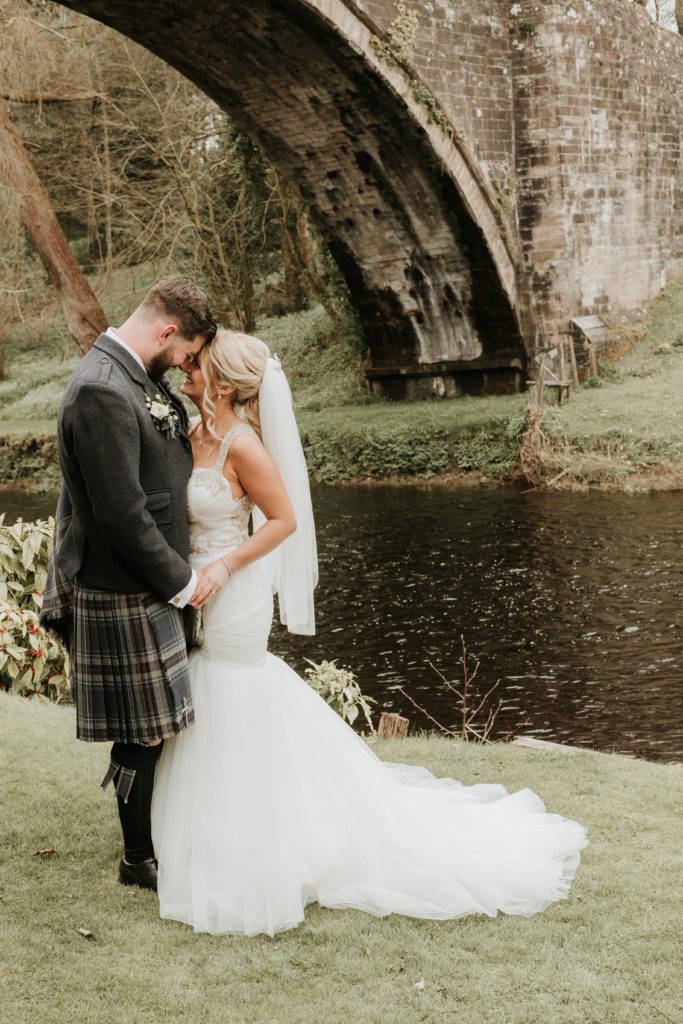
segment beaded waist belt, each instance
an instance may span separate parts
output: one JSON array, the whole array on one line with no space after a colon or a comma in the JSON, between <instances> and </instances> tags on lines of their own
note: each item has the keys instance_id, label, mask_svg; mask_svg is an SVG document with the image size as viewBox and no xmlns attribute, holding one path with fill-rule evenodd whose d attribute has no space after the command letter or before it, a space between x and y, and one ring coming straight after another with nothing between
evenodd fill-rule
<instances>
[{"instance_id":1,"label":"beaded waist belt","mask_svg":"<svg viewBox=\"0 0 683 1024\"><path fill-rule=\"evenodd\" d=\"M195 541L191 542L189 550L190 554L204 554L216 550L225 550L237 546L242 540L248 538L246 533L244 538L213 538L203 539L199 538Z\"/></svg>"}]
</instances>

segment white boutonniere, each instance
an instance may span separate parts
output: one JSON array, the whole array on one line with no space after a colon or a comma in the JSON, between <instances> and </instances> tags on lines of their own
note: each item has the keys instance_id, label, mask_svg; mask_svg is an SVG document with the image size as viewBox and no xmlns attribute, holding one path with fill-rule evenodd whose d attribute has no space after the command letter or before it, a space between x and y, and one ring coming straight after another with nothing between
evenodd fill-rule
<instances>
[{"instance_id":1,"label":"white boutonniere","mask_svg":"<svg viewBox=\"0 0 683 1024\"><path fill-rule=\"evenodd\" d=\"M173 438L179 435L179 426L180 422L178 414L171 403L158 393L152 399L148 394L145 397L147 408L157 429L169 438Z\"/></svg>"}]
</instances>

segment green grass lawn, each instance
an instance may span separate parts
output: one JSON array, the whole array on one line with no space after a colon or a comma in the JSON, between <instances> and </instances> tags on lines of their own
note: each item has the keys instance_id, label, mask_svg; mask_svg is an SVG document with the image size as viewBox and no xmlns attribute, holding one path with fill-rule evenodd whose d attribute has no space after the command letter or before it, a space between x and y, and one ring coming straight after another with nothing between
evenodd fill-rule
<instances>
[{"instance_id":1,"label":"green grass lawn","mask_svg":"<svg viewBox=\"0 0 683 1024\"><path fill-rule=\"evenodd\" d=\"M370 397L361 375L362 343L352 313L343 311L335 321L318 305L288 316L263 318L255 329L281 358L290 380L311 478L326 482L360 479L404 478L462 481L464 473L474 478L509 479L517 459L524 423L525 395L397 403ZM630 490L683 486L683 275L671 283L651 307L643 337L617 365L603 367L600 376L573 390L569 400L560 408L547 404L544 427L553 440L553 449L538 482L561 480L561 487L603 486ZM22 446L23 439L53 437L60 397L77 357L57 309L47 303L31 320L7 328L3 350L6 379L0 381L0 476L10 483L55 486L58 474L54 461ZM112 323L118 323L143 294L151 278L128 269L95 284Z\"/></svg>"},{"instance_id":2,"label":"green grass lawn","mask_svg":"<svg viewBox=\"0 0 683 1024\"><path fill-rule=\"evenodd\" d=\"M585 823L591 838L569 899L532 918L473 918L440 923L393 917L378 919L356 912L308 908L304 925L275 939L196 935L185 926L159 920L155 894L124 888L114 880L120 845L114 799L97 788L108 757L104 746L77 743L73 710L0 694L0 761L2 773L2 870L0 874L0 1021L4 1024L257 1024L411 1024L439 1022L481 1024L651 1024L683 1020L680 952L681 807L683 770L590 751L575 754L530 750L510 745L468 746L437 737L418 737L377 747L382 758L420 764L467 782L502 781L511 791L528 785L541 795L548 808ZM53 856L35 857L34 850L56 847ZM92 940L81 937L79 927L93 932Z\"/></svg>"}]
</instances>

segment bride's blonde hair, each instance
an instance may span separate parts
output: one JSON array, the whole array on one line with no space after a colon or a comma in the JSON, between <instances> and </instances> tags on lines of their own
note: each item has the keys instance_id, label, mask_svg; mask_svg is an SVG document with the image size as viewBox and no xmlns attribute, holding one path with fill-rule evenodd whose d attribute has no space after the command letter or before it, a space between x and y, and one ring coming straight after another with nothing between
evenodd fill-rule
<instances>
[{"instance_id":1,"label":"bride's blonde hair","mask_svg":"<svg viewBox=\"0 0 683 1024\"><path fill-rule=\"evenodd\" d=\"M246 420L261 437L261 430L258 393L270 355L269 347L259 339L240 332L227 329L219 329L213 340L202 348L199 359L206 386L204 397L204 408L207 414L207 427L215 438L216 412L215 396L220 387L234 387L234 401L237 413L241 412Z\"/></svg>"}]
</instances>

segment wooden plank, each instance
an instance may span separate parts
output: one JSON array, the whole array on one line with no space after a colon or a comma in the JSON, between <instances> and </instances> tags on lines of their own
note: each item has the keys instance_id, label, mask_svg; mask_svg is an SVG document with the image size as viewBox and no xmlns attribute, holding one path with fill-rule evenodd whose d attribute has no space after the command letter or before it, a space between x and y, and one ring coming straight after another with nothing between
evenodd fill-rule
<instances>
[{"instance_id":1,"label":"wooden plank","mask_svg":"<svg viewBox=\"0 0 683 1024\"><path fill-rule=\"evenodd\" d=\"M522 371L524 367L521 359L513 358L509 359L479 359L455 361L444 361L435 363L415 364L404 366L376 366L368 368L364 371L366 378L378 378L416 376L436 376L453 373L493 370L507 370Z\"/></svg>"}]
</instances>

